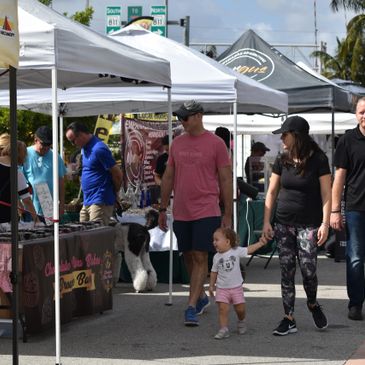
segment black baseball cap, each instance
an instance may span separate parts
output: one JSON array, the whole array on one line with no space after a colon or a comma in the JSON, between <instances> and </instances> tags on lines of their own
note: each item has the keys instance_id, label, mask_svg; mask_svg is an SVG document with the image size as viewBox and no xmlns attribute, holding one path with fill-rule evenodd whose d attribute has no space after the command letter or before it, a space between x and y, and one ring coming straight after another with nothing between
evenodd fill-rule
<instances>
[{"instance_id":1,"label":"black baseball cap","mask_svg":"<svg viewBox=\"0 0 365 365\"><path fill-rule=\"evenodd\" d=\"M36 130L35 135L43 144L50 145L52 144L52 130L47 126L41 126Z\"/></svg>"},{"instance_id":2,"label":"black baseball cap","mask_svg":"<svg viewBox=\"0 0 365 365\"><path fill-rule=\"evenodd\" d=\"M197 103L195 100L191 100L186 102L177 110L173 112L173 115L178 117L180 119L185 120L190 116L200 113L204 113L204 110L201 104Z\"/></svg>"},{"instance_id":3,"label":"black baseball cap","mask_svg":"<svg viewBox=\"0 0 365 365\"><path fill-rule=\"evenodd\" d=\"M308 123L305 119L301 117L296 115L297 116L292 116L287 118L279 129L273 131L272 133L275 134L281 134L287 132L295 132L299 133L308 134L310 128Z\"/></svg>"},{"instance_id":4,"label":"black baseball cap","mask_svg":"<svg viewBox=\"0 0 365 365\"><path fill-rule=\"evenodd\" d=\"M255 142L251 147L251 151L262 151L266 152L271 150L264 144L265 143L260 142Z\"/></svg>"}]
</instances>

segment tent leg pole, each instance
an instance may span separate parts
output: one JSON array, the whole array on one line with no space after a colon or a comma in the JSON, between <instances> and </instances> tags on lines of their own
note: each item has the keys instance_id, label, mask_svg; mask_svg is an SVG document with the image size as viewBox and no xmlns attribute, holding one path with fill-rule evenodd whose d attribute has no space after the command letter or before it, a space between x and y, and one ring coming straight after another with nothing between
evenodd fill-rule
<instances>
[{"instance_id":1,"label":"tent leg pole","mask_svg":"<svg viewBox=\"0 0 365 365\"><path fill-rule=\"evenodd\" d=\"M234 136L233 134L234 139L233 160L233 227L235 232L237 232L237 228L238 224L237 219L237 102L234 102L233 105L234 127Z\"/></svg>"},{"instance_id":2,"label":"tent leg pole","mask_svg":"<svg viewBox=\"0 0 365 365\"><path fill-rule=\"evenodd\" d=\"M12 256L12 268L11 272L12 294L11 306L12 310L12 345L13 365L18 365L19 361L18 333L19 311L19 295L18 272L18 211L17 207L18 195L17 167L18 165L17 130L17 98L16 75L16 69L10 66L9 71L9 82L10 104L10 121L11 155L10 181L11 183L11 238L12 246L11 250Z\"/></svg>"},{"instance_id":3,"label":"tent leg pole","mask_svg":"<svg viewBox=\"0 0 365 365\"><path fill-rule=\"evenodd\" d=\"M169 260L169 293L168 300L166 304L166 305L170 306L174 303L172 303L173 277L173 230L172 226L173 216L171 213L171 221L169 225L170 231L170 239ZM169 142L169 146L171 146L172 140L172 109L171 92L171 88L168 88L168 124ZM172 209L173 202L172 199L170 205Z\"/></svg>"},{"instance_id":4,"label":"tent leg pole","mask_svg":"<svg viewBox=\"0 0 365 365\"><path fill-rule=\"evenodd\" d=\"M57 150L58 152L58 114L57 91L57 71L54 67L52 70L52 127L53 157L53 208L54 230L54 256L55 278L55 333L56 355L56 365L61 365L61 339L60 316L60 271L59 248L59 210L58 206L59 198L58 157Z\"/></svg>"}]
</instances>

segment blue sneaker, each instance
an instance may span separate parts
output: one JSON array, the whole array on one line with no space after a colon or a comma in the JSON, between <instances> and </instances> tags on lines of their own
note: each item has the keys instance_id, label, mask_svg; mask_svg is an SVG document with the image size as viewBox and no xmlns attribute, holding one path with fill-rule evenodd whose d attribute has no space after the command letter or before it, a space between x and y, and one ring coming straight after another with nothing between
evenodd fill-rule
<instances>
[{"instance_id":1,"label":"blue sneaker","mask_svg":"<svg viewBox=\"0 0 365 365\"><path fill-rule=\"evenodd\" d=\"M207 295L206 294L204 298L199 298L196 304L196 314L199 315L203 314L204 310L210 306L210 302L209 299Z\"/></svg>"},{"instance_id":2,"label":"blue sneaker","mask_svg":"<svg viewBox=\"0 0 365 365\"><path fill-rule=\"evenodd\" d=\"M194 307L190 306L186 309L185 314L185 319L184 324L187 326L198 326L199 324L196 314L196 310Z\"/></svg>"}]
</instances>

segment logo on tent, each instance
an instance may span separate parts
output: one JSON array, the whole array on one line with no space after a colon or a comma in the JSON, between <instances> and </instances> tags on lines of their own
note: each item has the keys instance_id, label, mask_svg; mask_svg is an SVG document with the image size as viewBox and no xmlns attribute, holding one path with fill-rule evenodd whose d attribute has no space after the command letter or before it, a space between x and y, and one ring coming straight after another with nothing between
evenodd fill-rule
<instances>
[{"instance_id":1,"label":"logo on tent","mask_svg":"<svg viewBox=\"0 0 365 365\"><path fill-rule=\"evenodd\" d=\"M275 67L273 60L266 54L251 48L243 48L238 50L221 60L219 62L233 69L238 72L256 80L257 81L262 81L268 78L273 74Z\"/></svg>"},{"instance_id":2,"label":"logo on tent","mask_svg":"<svg viewBox=\"0 0 365 365\"><path fill-rule=\"evenodd\" d=\"M0 25L1 29L0 30L0 34L12 37L16 34L12 31L11 24L7 16L5 16L5 18L0 19Z\"/></svg>"}]
</instances>

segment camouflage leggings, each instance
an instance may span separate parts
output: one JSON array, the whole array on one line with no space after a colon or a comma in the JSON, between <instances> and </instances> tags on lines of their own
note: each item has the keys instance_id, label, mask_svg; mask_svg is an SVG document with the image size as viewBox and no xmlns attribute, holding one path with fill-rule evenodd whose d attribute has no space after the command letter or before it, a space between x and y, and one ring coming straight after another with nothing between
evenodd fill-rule
<instances>
[{"instance_id":1,"label":"camouflage leggings","mask_svg":"<svg viewBox=\"0 0 365 365\"><path fill-rule=\"evenodd\" d=\"M318 281L316 273L317 263L317 234L318 228L302 226L297 227L285 225L277 223L274 228L275 232L275 238L277 242L281 271L281 290L285 315L290 315L294 312L295 298L295 285L296 257L298 257L299 265L303 279L303 286L307 296L308 303L315 304L316 300Z\"/></svg>"}]
</instances>

